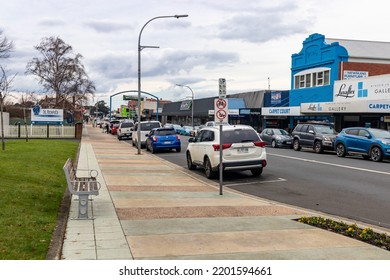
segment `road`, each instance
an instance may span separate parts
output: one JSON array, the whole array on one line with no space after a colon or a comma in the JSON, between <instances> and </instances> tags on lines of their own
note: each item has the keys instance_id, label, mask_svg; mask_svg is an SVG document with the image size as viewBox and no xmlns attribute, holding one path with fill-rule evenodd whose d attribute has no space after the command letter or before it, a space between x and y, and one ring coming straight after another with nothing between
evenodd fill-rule
<instances>
[{"instance_id":1,"label":"road","mask_svg":"<svg viewBox=\"0 0 390 280\"><path fill-rule=\"evenodd\" d=\"M310 150L295 151L291 149L278 149L267 147L268 164L260 177L253 177L250 172L225 172L223 186L256 196L329 214L352 219L373 225L390 228L390 161L374 162L357 157L338 158L333 152L326 152L322 154L317 154ZM186 168L185 150L188 144L188 137L181 136L183 150L179 153L173 152L160 152L156 155L178 165ZM203 175L204 180L209 180L204 177L203 170L199 169L193 172ZM214 180L217 184L219 179Z\"/></svg>"}]
</instances>

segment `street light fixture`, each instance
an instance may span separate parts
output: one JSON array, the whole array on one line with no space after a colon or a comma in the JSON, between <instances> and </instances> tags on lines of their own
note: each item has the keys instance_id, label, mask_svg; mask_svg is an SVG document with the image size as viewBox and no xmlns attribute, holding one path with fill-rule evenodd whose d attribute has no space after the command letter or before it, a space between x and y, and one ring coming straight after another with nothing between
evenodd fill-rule
<instances>
[{"instance_id":1,"label":"street light fixture","mask_svg":"<svg viewBox=\"0 0 390 280\"><path fill-rule=\"evenodd\" d=\"M190 86L180 84L176 84L176 86L183 87L184 87L188 88L191 92L192 96L191 111L191 119L193 129L194 127L194 95L193 91Z\"/></svg>"},{"instance_id":2,"label":"street light fixture","mask_svg":"<svg viewBox=\"0 0 390 280\"><path fill-rule=\"evenodd\" d=\"M138 155L142 154L141 153L141 143L140 138L141 140L140 125L139 125L141 118L141 66L141 51L145 48L159 48L155 46L141 46L141 36L143 31L147 24L154 20L158 19L167 18L176 18L178 19L184 17L188 17L188 15L173 15L171 16L158 16L151 19L145 23L141 30L139 34L138 43L138 95L137 114L138 120L137 133L138 143L137 141Z\"/></svg>"}]
</instances>

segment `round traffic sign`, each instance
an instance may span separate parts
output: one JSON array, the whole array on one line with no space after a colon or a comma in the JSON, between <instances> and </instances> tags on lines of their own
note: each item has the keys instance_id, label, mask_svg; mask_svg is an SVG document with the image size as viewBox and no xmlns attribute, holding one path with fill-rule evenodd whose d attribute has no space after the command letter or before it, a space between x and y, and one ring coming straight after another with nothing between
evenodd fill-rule
<instances>
[{"instance_id":1,"label":"round traffic sign","mask_svg":"<svg viewBox=\"0 0 390 280\"><path fill-rule=\"evenodd\" d=\"M216 107L219 109L225 109L227 104L226 100L224 99L217 99L216 102Z\"/></svg>"},{"instance_id":2,"label":"round traffic sign","mask_svg":"<svg viewBox=\"0 0 390 280\"><path fill-rule=\"evenodd\" d=\"M226 118L226 111L222 109L218 110L216 113L216 117L220 120L222 121L223 120Z\"/></svg>"}]
</instances>

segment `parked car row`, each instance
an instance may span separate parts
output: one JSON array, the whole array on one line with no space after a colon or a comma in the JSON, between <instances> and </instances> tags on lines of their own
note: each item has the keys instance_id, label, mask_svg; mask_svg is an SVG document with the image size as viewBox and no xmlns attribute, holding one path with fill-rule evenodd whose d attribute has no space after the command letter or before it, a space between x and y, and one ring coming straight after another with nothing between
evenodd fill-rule
<instances>
[{"instance_id":1,"label":"parked car row","mask_svg":"<svg viewBox=\"0 0 390 280\"><path fill-rule=\"evenodd\" d=\"M275 148L280 147L290 147L297 151L303 148L311 148L317 153L321 153L326 150L335 150L338 157L343 157L350 155L361 155L366 159L370 159L374 161L381 161L386 157L390 158L390 132L386 130L360 127L345 128L338 134L329 123L313 122L299 123L290 134L285 130L272 128L264 129L261 133L257 133L251 126L222 124L222 143L220 143L220 131L219 124L211 124L194 128L190 127L189 132L185 132L188 127L169 124L163 127L159 121L144 121L139 123L127 122L120 122L117 133L118 139L131 138L133 146L137 146L139 141L142 147L153 153L160 150L174 150L181 153L181 142L179 134L191 136L185 153L188 169L193 170L199 167L203 169L207 178L215 178L219 171L220 161L220 148L223 152L222 162L224 171L235 170L250 170L253 176L260 176L267 165L266 144L270 145ZM139 140L137 133L138 125L140 128L141 136Z\"/></svg>"},{"instance_id":2,"label":"parked car row","mask_svg":"<svg viewBox=\"0 0 390 280\"><path fill-rule=\"evenodd\" d=\"M263 130L260 136L262 140L273 147L291 147L298 152L302 148L311 148L317 153L321 153L326 150L335 151L337 156L342 157L349 155L362 155L363 158L372 160L377 162L381 161L385 158L390 158L390 132L386 130L380 129L361 127L356 127L344 128L339 134L335 131L331 124L322 122L309 122L297 124L290 136L285 130L272 128Z\"/></svg>"}]
</instances>

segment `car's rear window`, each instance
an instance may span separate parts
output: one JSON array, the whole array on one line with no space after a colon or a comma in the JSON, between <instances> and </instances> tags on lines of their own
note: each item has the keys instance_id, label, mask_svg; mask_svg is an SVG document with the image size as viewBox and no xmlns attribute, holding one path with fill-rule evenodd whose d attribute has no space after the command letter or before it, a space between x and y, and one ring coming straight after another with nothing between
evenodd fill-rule
<instances>
[{"instance_id":1,"label":"car's rear window","mask_svg":"<svg viewBox=\"0 0 390 280\"><path fill-rule=\"evenodd\" d=\"M133 123L129 122L125 122L121 124L122 129L123 128L132 127L135 125Z\"/></svg>"},{"instance_id":2,"label":"car's rear window","mask_svg":"<svg viewBox=\"0 0 390 280\"><path fill-rule=\"evenodd\" d=\"M223 131L223 135L222 140L223 143L236 143L251 142L260 141L260 139L256 131L249 129L234 129L236 130Z\"/></svg>"},{"instance_id":3,"label":"car's rear window","mask_svg":"<svg viewBox=\"0 0 390 280\"><path fill-rule=\"evenodd\" d=\"M140 130L145 131L149 131L154 128L159 128L160 126L161 125L157 122L152 122L150 123L141 123L141 125Z\"/></svg>"},{"instance_id":4,"label":"car's rear window","mask_svg":"<svg viewBox=\"0 0 390 280\"><path fill-rule=\"evenodd\" d=\"M158 129L160 130L156 130L155 134L159 136L174 135L176 134L174 130L175 129Z\"/></svg>"}]
</instances>

